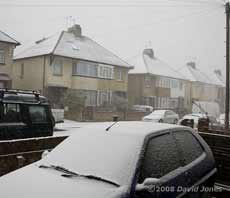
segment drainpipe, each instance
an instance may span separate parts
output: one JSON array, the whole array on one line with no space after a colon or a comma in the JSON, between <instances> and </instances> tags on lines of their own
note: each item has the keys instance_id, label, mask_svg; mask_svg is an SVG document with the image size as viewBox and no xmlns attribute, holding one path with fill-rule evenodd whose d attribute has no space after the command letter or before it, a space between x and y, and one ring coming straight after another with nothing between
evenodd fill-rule
<instances>
[{"instance_id":1,"label":"drainpipe","mask_svg":"<svg viewBox=\"0 0 230 198\"><path fill-rule=\"evenodd\" d=\"M45 79L46 71L45 73L46 65L46 58L44 54L43 68L43 79L42 90L43 88L42 92L44 96L46 94L44 93L45 91Z\"/></svg>"}]
</instances>

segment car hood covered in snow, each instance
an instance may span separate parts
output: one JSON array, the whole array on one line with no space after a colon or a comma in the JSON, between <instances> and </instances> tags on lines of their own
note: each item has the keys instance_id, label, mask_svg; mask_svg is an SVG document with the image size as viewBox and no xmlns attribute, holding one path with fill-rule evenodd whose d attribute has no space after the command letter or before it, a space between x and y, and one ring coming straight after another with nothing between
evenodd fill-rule
<instances>
[{"instance_id":1,"label":"car hood covered in snow","mask_svg":"<svg viewBox=\"0 0 230 198\"><path fill-rule=\"evenodd\" d=\"M44 198L48 197L53 198L62 198L66 197L71 198L104 198L113 197L113 198L122 196L128 189L124 187L118 187L114 185L101 181L81 177L77 177L67 178L62 176L63 173L56 170L40 168L35 164L30 165L17 171L11 173L5 176L1 179L0 184L0 197L9 198Z\"/></svg>"}]
</instances>

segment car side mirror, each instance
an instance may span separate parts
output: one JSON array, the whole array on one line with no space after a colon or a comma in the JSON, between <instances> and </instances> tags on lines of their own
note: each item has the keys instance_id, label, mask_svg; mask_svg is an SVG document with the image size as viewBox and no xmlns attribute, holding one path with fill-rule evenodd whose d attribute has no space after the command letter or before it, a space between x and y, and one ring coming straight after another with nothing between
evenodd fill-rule
<instances>
[{"instance_id":1,"label":"car side mirror","mask_svg":"<svg viewBox=\"0 0 230 198\"><path fill-rule=\"evenodd\" d=\"M152 188L160 183L160 179L154 178L146 178L142 184L137 184L136 187L136 191L138 192L143 191L147 191L151 192L151 190Z\"/></svg>"}]
</instances>

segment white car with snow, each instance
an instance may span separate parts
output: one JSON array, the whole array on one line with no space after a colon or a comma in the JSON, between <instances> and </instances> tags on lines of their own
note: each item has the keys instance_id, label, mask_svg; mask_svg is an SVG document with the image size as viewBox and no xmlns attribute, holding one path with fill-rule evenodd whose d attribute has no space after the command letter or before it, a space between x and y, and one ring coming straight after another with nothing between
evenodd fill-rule
<instances>
[{"instance_id":1,"label":"white car with snow","mask_svg":"<svg viewBox=\"0 0 230 198\"><path fill-rule=\"evenodd\" d=\"M175 125L161 124L155 124L148 122L118 122L114 123L103 123L93 124L80 129L55 148L51 153L41 160L35 163L8 174L0 178L0 197L5 198L83 198L129 198L133 197L137 198L172 197L180 197L189 194L189 197L203 197L203 192L196 192L194 195L183 189L179 190L182 187L186 189L193 187L213 186L213 178L216 172L215 162L210 149L203 139L189 128ZM166 189L170 186L171 190L163 191L155 191L159 188Z\"/></svg>"},{"instance_id":2,"label":"white car with snow","mask_svg":"<svg viewBox=\"0 0 230 198\"><path fill-rule=\"evenodd\" d=\"M173 124L177 124L179 120L179 115L174 112L170 110L156 110L154 111L148 115L143 117L142 119L143 121L154 122L166 123Z\"/></svg>"}]
</instances>

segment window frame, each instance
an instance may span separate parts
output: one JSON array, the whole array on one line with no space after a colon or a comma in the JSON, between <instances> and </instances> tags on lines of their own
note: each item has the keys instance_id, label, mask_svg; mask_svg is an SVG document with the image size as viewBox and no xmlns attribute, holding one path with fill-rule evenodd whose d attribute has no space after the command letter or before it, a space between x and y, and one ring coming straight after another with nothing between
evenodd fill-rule
<instances>
[{"instance_id":1,"label":"window frame","mask_svg":"<svg viewBox=\"0 0 230 198\"><path fill-rule=\"evenodd\" d=\"M174 129L172 132L173 138L174 138L180 153L182 154L180 155L184 158L182 159L183 161L183 167L188 167L196 161L198 160L199 162L199 159L203 159L204 153L206 157L207 154L206 151L204 147L200 142L198 138L189 130L185 129ZM191 136L197 141L203 152L195 159L188 163L186 163L185 155L183 150L184 150L179 143L178 143L174 134L177 133L179 133L177 132L181 133L185 132L190 133Z\"/></svg>"},{"instance_id":2,"label":"window frame","mask_svg":"<svg viewBox=\"0 0 230 198\"><path fill-rule=\"evenodd\" d=\"M114 79L114 67L109 65L99 64L98 67L98 77L104 79L110 79L110 80Z\"/></svg>"},{"instance_id":3,"label":"window frame","mask_svg":"<svg viewBox=\"0 0 230 198\"><path fill-rule=\"evenodd\" d=\"M81 76L85 77L98 78L99 67L97 63L93 62L85 61L79 61L81 60L73 62L72 67L72 76ZM94 71L92 70L96 69L95 76L94 74L93 76L91 71ZM85 70L84 72L80 71L79 72L80 68L84 68ZM92 69L93 67L94 69ZM80 65L81 64L83 65Z\"/></svg>"},{"instance_id":4,"label":"window frame","mask_svg":"<svg viewBox=\"0 0 230 198\"><path fill-rule=\"evenodd\" d=\"M0 125L2 125L10 123L24 123L23 120L22 105L18 103L9 102L5 103L2 103L0 106L0 117L3 117L0 120L3 119L6 114L7 114L8 110L7 111L5 110L9 108L6 106L11 105L15 105L16 107L16 111L14 112L18 113L19 117L19 121L9 122L11 121L0 121Z\"/></svg>"},{"instance_id":5,"label":"window frame","mask_svg":"<svg viewBox=\"0 0 230 198\"><path fill-rule=\"evenodd\" d=\"M173 170L166 174L161 177L165 177L164 176L169 174L172 172L173 172L178 169L183 168L182 159L179 154L180 154L179 148L177 146L174 138L172 133L173 133L174 130L172 130L166 129L168 130L163 130L156 132L154 132L150 134L145 137L141 151L139 155L139 159L137 163L137 167L136 169L135 176L136 180L135 183L139 183L140 179L140 177L141 171L143 166L146 153L148 144L151 139L156 138L163 135L170 134L172 138L175 143L176 148L178 153L180 164L181 162L181 166L176 169Z\"/></svg>"},{"instance_id":6,"label":"window frame","mask_svg":"<svg viewBox=\"0 0 230 198\"><path fill-rule=\"evenodd\" d=\"M145 87L147 88L151 88L151 77L149 76L145 76L144 79Z\"/></svg>"},{"instance_id":7,"label":"window frame","mask_svg":"<svg viewBox=\"0 0 230 198\"><path fill-rule=\"evenodd\" d=\"M22 64L21 62L20 69L20 79L23 79L24 78L25 68L24 61Z\"/></svg>"},{"instance_id":8,"label":"window frame","mask_svg":"<svg viewBox=\"0 0 230 198\"><path fill-rule=\"evenodd\" d=\"M6 58L5 55L5 50L4 49L0 49L0 56L1 57L3 58L2 59L2 60L1 62L1 58L0 58L0 65L5 65Z\"/></svg>"},{"instance_id":9,"label":"window frame","mask_svg":"<svg viewBox=\"0 0 230 198\"><path fill-rule=\"evenodd\" d=\"M124 81L123 69L122 71L122 69L118 69L117 72L117 80L120 81Z\"/></svg>"},{"instance_id":10,"label":"window frame","mask_svg":"<svg viewBox=\"0 0 230 198\"><path fill-rule=\"evenodd\" d=\"M48 110L46 106L33 104L34 105L29 105L27 106L28 110L28 113L30 121L32 124L33 125L39 124L37 125L42 124L48 124L49 122ZM40 107L44 108L44 111L46 115L46 121L42 122L34 122L31 115L30 111L30 107Z\"/></svg>"},{"instance_id":11,"label":"window frame","mask_svg":"<svg viewBox=\"0 0 230 198\"><path fill-rule=\"evenodd\" d=\"M54 59L53 63L52 64L52 72L53 76L63 76L63 60L61 59ZM60 72L57 72L56 68L58 67L56 66L61 67L57 69L59 70L60 68Z\"/></svg>"}]
</instances>

